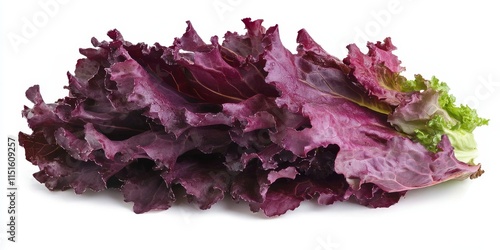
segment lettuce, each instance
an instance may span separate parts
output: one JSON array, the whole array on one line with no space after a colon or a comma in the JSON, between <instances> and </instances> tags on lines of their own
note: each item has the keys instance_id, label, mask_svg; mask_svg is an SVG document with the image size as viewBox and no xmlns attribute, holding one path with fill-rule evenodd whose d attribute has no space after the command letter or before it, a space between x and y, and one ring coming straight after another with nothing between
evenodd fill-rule
<instances>
[{"instance_id":1,"label":"lettuce","mask_svg":"<svg viewBox=\"0 0 500 250\"><path fill-rule=\"evenodd\" d=\"M430 81L419 75L415 75L415 79L409 80L400 74L404 70L396 56L389 52L396 49L389 38L382 43L368 44L369 52L365 55L360 52L356 45L349 45L349 56L344 60L353 70L352 75L363 85L367 92L379 101L393 106L392 112L388 113L388 121L399 131L404 133L414 140L419 142L432 152L437 152L439 144L443 135L447 135L454 150L455 156L461 161L474 164L474 160L478 155L476 143L472 133L476 127L488 124L488 120L478 116L476 111L465 105L457 106L455 97L450 94L448 85L433 76ZM377 111L374 107L370 109Z\"/></svg>"},{"instance_id":2,"label":"lettuce","mask_svg":"<svg viewBox=\"0 0 500 250\"><path fill-rule=\"evenodd\" d=\"M479 176L482 172L480 165L474 163L477 151L472 132L478 126L487 124L487 120L479 117L475 111L465 106L457 106L446 85L435 78L428 80L417 74L414 80L408 80L400 74L404 69L392 51L396 48L388 37L384 42L368 43L368 53L362 53L354 43L348 46L349 55L343 61L329 54L315 42L305 30L299 30L297 53L292 53L281 44L278 25L265 29L261 20L254 20L243 19L247 32L243 35L233 32L225 33L222 43L216 35L206 44L188 21L185 33L170 46L133 44L125 40L117 30L108 31L109 41L91 40L94 48L79 49L85 57L77 61L74 74L68 73L68 95L52 103L44 102L38 84L28 89L26 95L34 107L25 107L22 113L32 130L31 134L20 132L19 137L28 160L40 169L33 176L51 190L73 189L77 194L92 190L118 189L136 213L169 209L181 195L201 209L207 209L227 196L238 202L247 202L253 212L263 211L266 216L276 216L298 207L302 201L312 199L323 205L350 200L369 207L387 207L396 203L409 190L427 187L453 179Z\"/></svg>"},{"instance_id":3,"label":"lettuce","mask_svg":"<svg viewBox=\"0 0 500 250\"><path fill-rule=\"evenodd\" d=\"M469 107L464 105L456 106L455 99L449 92L449 88L446 83L439 81L436 77L432 77L430 81L425 79L421 76L417 75L415 80L406 81L404 88L408 91L422 91L422 95L433 100L423 100L419 103L427 105L427 107L419 107L425 109L429 117L425 119L421 119L420 123L417 127L409 125L410 120L403 120L398 117L407 115L404 107L397 109L391 120L395 126L411 135L428 149L435 152L438 144L442 135L446 134L449 138L454 149L455 155L459 160L473 164L474 160L478 155L477 146L472 133L477 126L487 125L489 120L478 117L477 112ZM407 105L420 105L415 103ZM430 103L434 107L428 107Z\"/></svg>"}]
</instances>

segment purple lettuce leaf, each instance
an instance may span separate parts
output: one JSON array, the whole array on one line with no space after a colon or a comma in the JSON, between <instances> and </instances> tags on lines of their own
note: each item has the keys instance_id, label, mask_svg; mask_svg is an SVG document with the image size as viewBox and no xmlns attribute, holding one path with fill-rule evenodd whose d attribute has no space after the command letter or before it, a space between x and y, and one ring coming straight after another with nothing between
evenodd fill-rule
<instances>
[{"instance_id":1,"label":"purple lettuce leaf","mask_svg":"<svg viewBox=\"0 0 500 250\"><path fill-rule=\"evenodd\" d=\"M435 153L430 152L417 142L411 140L393 129L387 121L387 115L375 113L366 108L351 102L347 102L337 95L314 90L323 84L336 85L348 85L344 77L326 82L321 78L306 78L301 73L320 74L311 70L310 63L286 50L279 39L277 26L268 31L267 41L268 51L265 57L267 61L266 69L269 73L267 79L270 83L274 84L282 94L277 99L277 103L302 114L310 119L311 127L298 131L292 128L281 131L271 137L273 142L294 153L299 157L303 157L310 151L316 148L331 145L338 145L340 149L334 164L335 173L344 174L353 189L358 189L360 184L369 183L375 184L387 192L398 192L422 186L428 186L460 176L474 173L478 170L478 166L470 166L455 159L449 143L443 142L439 152ZM374 48L383 48L390 49L390 42L385 45L377 44ZM399 67L392 61L388 65L392 68ZM383 154L379 158L376 154Z\"/></svg>"},{"instance_id":2,"label":"purple lettuce leaf","mask_svg":"<svg viewBox=\"0 0 500 250\"><path fill-rule=\"evenodd\" d=\"M407 191L393 192L387 192L382 189L374 184L370 183L364 183L356 189L349 188L346 192L345 197L348 197L360 204L371 208L388 207L393 205L399 201L401 197L405 195Z\"/></svg>"},{"instance_id":3,"label":"purple lettuce leaf","mask_svg":"<svg viewBox=\"0 0 500 250\"><path fill-rule=\"evenodd\" d=\"M207 209L220 200L221 200L228 191L231 183L231 177L223 163L221 154L190 154L189 155L183 156L171 170L162 174L162 178L168 183L172 185L177 184L181 185L185 190L188 197L188 201L196 203L200 209Z\"/></svg>"},{"instance_id":4,"label":"purple lettuce leaf","mask_svg":"<svg viewBox=\"0 0 500 250\"><path fill-rule=\"evenodd\" d=\"M256 44L255 40L260 40L262 35L259 31L260 22L254 23L246 19L245 23L249 32L246 35L240 36L236 34L226 34L226 39L223 44L228 47L220 46L217 36L211 37L211 44L205 44L188 21L188 27L185 34L174 42L173 52L173 58L175 62L184 67L189 73L187 75L190 81L186 82L189 86L189 94L193 95L197 98L204 101L214 103L225 103L238 102L249 98L257 94L262 94L268 96L277 96L276 90L265 82L265 73L259 65L264 64L258 60L258 56L252 56L253 51L244 51L238 48L248 47L248 39L252 49L257 48L261 45Z\"/></svg>"},{"instance_id":5,"label":"purple lettuce leaf","mask_svg":"<svg viewBox=\"0 0 500 250\"><path fill-rule=\"evenodd\" d=\"M343 60L352 70L350 74L367 92L367 96L374 97L379 101L394 106L399 105L406 95L401 87L406 80L400 73L405 69L401 67L399 59L391 52L397 48L392 43L391 38L386 38L383 43L379 42L375 43L368 43L367 46L369 50L367 54L363 54L355 44L348 45L349 55Z\"/></svg>"},{"instance_id":6,"label":"purple lettuce leaf","mask_svg":"<svg viewBox=\"0 0 500 250\"><path fill-rule=\"evenodd\" d=\"M170 208L175 201L175 195L170 186L166 184L164 180L161 176L162 171L153 170L154 162L147 160L138 160L124 169L126 173L122 175L121 179L124 183L121 190L124 195L125 202L133 202L134 204L133 209L135 213L143 213L152 210L164 210Z\"/></svg>"}]
</instances>

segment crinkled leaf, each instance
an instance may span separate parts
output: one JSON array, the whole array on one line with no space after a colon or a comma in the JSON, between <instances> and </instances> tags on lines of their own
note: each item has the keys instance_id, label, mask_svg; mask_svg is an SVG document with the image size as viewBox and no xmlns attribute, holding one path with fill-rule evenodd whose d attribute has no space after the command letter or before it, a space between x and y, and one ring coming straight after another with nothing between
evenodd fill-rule
<instances>
[{"instance_id":1,"label":"crinkled leaf","mask_svg":"<svg viewBox=\"0 0 500 250\"><path fill-rule=\"evenodd\" d=\"M440 146L441 152L434 153L430 152L418 142L414 142L396 131L386 122L386 117L379 113L374 113L368 109L342 99L316 91L306 91L309 87L317 85L308 81L321 80L302 77L301 72L307 72L302 64L298 64L293 55L285 49L279 40L276 28L268 34L268 53L266 57L268 64L265 68L269 71L268 81L273 83L282 94L276 101L294 110L301 113L310 119L311 127L298 131L292 128L281 131L271 138L274 142L302 157L315 148L331 145L338 145L340 149L335 160L335 172L345 175L354 189L359 188L359 184L368 183L373 183L387 192L396 192L431 185L451 179L472 175L478 171L479 166L470 166L455 159L450 145L446 141ZM386 45L378 44L374 47L376 58L381 57L377 55L379 47L384 48L390 45L386 40ZM393 60L388 63L389 68L399 69ZM383 57L386 53L379 52Z\"/></svg>"},{"instance_id":2,"label":"crinkled leaf","mask_svg":"<svg viewBox=\"0 0 500 250\"><path fill-rule=\"evenodd\" d=\"M478 155L477 148L472 132L478 126L486 125L489 121L478 116L476 111L465 105L456 106L454 97L448 93L449 89L446 83L440 81L434 76L430 81L426 80L420 75L416 75L415 80L409 82L405 85L407 89L412 89L414 92L406 100L401 103L389 117L388 121L400 130L414 138L431 151L436 151L443 135L447 135L450 140L458 159L464 162L473 164L474 160Z\"/></svg>"},{"instance_id":3,"label":"crinkled leaf","mask_svg":"<svg viewBox=\"0 0 500 250\"><path fill-rule=\"evenodd\" d=\"M207 209L223 198L225 193L227 193L230 185L231 177L227 171L221 160L222 156L218 155L194 155L188 159L180 160L170 171L163 174L162 176L168 184L180 184L186 191L189 200L196 203L202 209Z\"/></svg>"},{"instance_id":4,"label":"crinkled leaf","mask_svg":"<svg viewBox=\"0 0 500 250\"><path fill-rule=\"evenodd\" d=\"M167 209L174 204L176 196L182 195L202 209L207 209L228 194L235 200L247 202L253 212L261 211L268 216L278 216L299 206L302 201L312 199L323 205L348 200L370 207L387 207L396 203L407 191L469 176L476 177L482 173L480 166L472 163L476 148L472 133L475 127L486 124L487 120L478 117L475 111L467 107L456 105L445 84L435 79L427 80L417 74L415 80L408 80L400 75L404 69L392 51L396 48L389 38L382 42L368 43L368 53L363 54L356 45L348 45L348 57L343 60L329 54L304 30L299 31L297 53L293 54L281 44L277 25L267 29L262 26L263 21L246 18L243 22L247 31L244 35L227 31L222 42L215 36L206 44L189 22L184 34L167 47L159 44L130 43L116 30L108 31L109 41L90 40L94 48L79 49L85 57L77 61L74 74L68 73L68 95L52 103L45 103L37 85L27 89L26 95L34 107L25 107L22 113L32 131L30 135L20 132L19 139L28 160L40 168L33 176L51 190L74 189L77 194L88 190L119 189L127 202L133 202L135 213Z\"/></svg>"},{"instance_id":5,"label":"crinkled leaf","mask_svg":"<svg viewBox=\"0 0 500 250\"><path fill-rule=\"evenodd\" d=\"M121 187L123 193L125 202L133 202L134 204L133 209L135 213L143 213L152 210L165 210L171 207L175 199L172 189L168 186L160 175L162 172L157 172L151 169L151 162L137 161L128 168L127 175L122 188Z\"/></svg>"}]
</instances>

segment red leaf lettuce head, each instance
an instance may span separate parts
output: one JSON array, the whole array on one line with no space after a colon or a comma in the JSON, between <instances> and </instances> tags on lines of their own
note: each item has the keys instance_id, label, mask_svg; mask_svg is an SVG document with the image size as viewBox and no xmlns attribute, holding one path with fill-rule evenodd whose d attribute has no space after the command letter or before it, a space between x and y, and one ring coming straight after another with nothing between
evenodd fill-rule
<instances>
[{"instance_id":1,"label":"red leaf lettuce head","mask_svg":"<svg viewBox=\"0 0 500 250\"><path fill-rule=\"evenodd\" d=\"M382 42L368 44L369 53L363 54L356 45L348 45L348 57L342 60L329 54L304 30L299 31L297 53L290 52L280 41L278 25L265 29L261 21L243 20L247 33L226 32L222 44L216 35L206 44L188 21L186 32L169 46L127 42L117 30L108 31L109 41L92 40L93 48L79 49L84 58L77 60L74 74L68 73L68 95L52 103L45 103L37 85L26 90L26 96L34 104L21 112L32 130L31 134L20 132L19 138L27 159L40 169L33 176L51 190L73 189L77 193L117 189L121 191L126 202L132 202L135 213L169 209L181 195L201 209L207 209L226 196L238 201L247 202L253 212L261 211L268 216L280 215L299 206L302 201L312 199L323 205L349 200L371 207L387 207L395 203L409 190L431 186L448 180L480 175L480 166L473 163L470 149L463 145L473 145L472 129L487 122L469 108L455 105L444 84L418 76L415 80L408 80L400 75L404 69L393 52L395 47L389 38Z\"/></svg>"}]
</instances>

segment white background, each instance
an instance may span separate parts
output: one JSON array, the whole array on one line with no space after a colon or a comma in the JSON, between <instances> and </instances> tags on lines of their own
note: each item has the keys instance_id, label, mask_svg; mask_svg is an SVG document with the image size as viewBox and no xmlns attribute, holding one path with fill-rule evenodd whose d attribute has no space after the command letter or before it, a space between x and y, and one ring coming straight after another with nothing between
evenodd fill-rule
<instances>
[{"instance_id":1,"label":"white background","mask_svg":"<svg viewBox=\"0 0 500 250\"><path fill-rule=\"evenodd\" d=\"M448 83L457 99L478 109L479 114L491 119L490 125L475 130L480 152L478 160L487 172L479 179L452 182L429 188L410 192L396 205L387 209L370 209L350 203L341 203L330 206L320 206L305 201L299 208L280 217L270 219L250 212L246 204L235 204L229 199L204 212L184 202L168 210L137 215L132 212L132 204L124 203L118 192L88 193L76 196L73 192L50 192L31 176L38 168L24 160L22 148L18 160L18 243L6 242L6 196L1 192L0 249L211 249L300 249L304 250L395 249L500 249L499 180L498 154L500 91L499 8L494 1L407 1L400 0L361 1L258 1L252 0L114 1L39 0L35 1L2 1L0 5L0 70L1 133L0 138L1 189L6 191L6 136L30 131L21 115L23 105L32 105L24 96L24 91L33 84L39 84L46 102L52 102L66 94L63 86L67 84L66 71L72 72L79 55L78 48L91 47L90 38L107 39L106 32L113 28L119 29L128 41L171 45L174 37L182 36L188 19L207 42L212 35L223 36L227 30L244 33L242 17L263 18L266 27L279 23L283 43L294 51L296 31L305 27L316 41L332 54L344 59L347 43L374 41L390 36L398 49L396 53L407 69L406 76L419 72L429 79L433 74ZM47 9L42 3L56 3Z\"/></svg>"}]
</instances>

